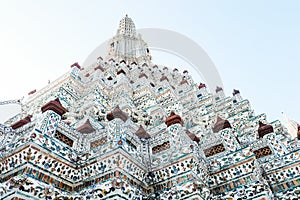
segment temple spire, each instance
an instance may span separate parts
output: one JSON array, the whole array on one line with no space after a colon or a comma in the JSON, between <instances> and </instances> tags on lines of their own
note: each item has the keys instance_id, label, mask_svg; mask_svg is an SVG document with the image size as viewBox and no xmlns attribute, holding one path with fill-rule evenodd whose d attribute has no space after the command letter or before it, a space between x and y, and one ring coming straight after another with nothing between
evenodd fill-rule
<instances>
[{"instance_id":1,"label":"temple spire","mask_svg":"<svg viewBox=\"0 0 300 200\"><path fill-rule=\"evenodd\" d=\"M288 132L291 136L293 138L297 137L298 131L298 123L296 121L292 120L288 117L286 116L284 112L282 112L282 114L286 121L286 125Z\"/></svg>"},{"instance_id":2,"label":"temple spire","mask_svg":"<svg viewBox=\"0 0 300 200\"><path fill-rule=\"evenodd\" d=\"M120 34L133 37L136 36L136 30L135 25L132 19L128 17L127 13L126 16L121 20L120 21L119 26L119 30L118 28L117 34Z\"/></svg>"},{"instance_id":3,"label":"temple spire","mask_svg":"<svg viewBox=\"0 0 300 200\"><path fill-rule=\"evenodd\" d=\"M148 47L147 43L143 40L140 34L137 34L135 26L133 20L126 15L121 21L120 19L119 27L115 36L110 40L109 45L109 51L106 60L114 59L117 62L125 61L126 64L130 64L134 62L142 65L144 63L150 64L151 60L151 56Z\"/></svg>"}]
</instances>

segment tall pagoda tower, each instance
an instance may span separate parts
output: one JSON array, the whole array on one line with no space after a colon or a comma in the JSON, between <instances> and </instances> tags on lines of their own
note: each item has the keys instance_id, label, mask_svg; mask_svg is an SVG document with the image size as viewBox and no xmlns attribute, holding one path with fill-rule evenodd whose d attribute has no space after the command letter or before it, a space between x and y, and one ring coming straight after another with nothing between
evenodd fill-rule
<instances>
[{"instance_id":1,"label":"tall pagoda tower","mask_svg":"<svg viewBox=\"0 0 300 200\"><path fill-rule=\"evenodd\" d=\"M268 122L265 114L255 114L248 100L243 98L238 90L234 90L232 96L227 96L219 86L215 91L208 91L205 84L194 82L186 70L182 74L176 69L157 66L151 62L151 55L146 43L136 31L133 21L127 15L121 21L116 35L110 40L108 55L100 55L93 65L83 67L76 63L72 64L70 71L40 90L32 92L22 103L23 107L22 112L0 125L0 199L132 199L136 200L153 199L191 199L198 200L221 199L299 199L300 191L300 125L296 126L297 137L292 137L280 121Z\"/></svg>"},{"instance_id":2,"label":"tall pagoda tower","mask_svg":"<svg viewBox=\"0 0 300 200\"><path fill-rule=\"evenodd\" d=\"M116 35L112 38L109 45L109 49L107 57L107 60L112 59L116 61L116 62L120 62L123 60L127 62L125 63L134 63L132 62L141 63L145 63L149 64L149 63L151 59L150 53L146 42L143 40L141 35L136 32L135 24L133 23L132 19L127 16L126 14L125 18L124 18L120 21L119 28Z\"/></svg>"}]
</instances>

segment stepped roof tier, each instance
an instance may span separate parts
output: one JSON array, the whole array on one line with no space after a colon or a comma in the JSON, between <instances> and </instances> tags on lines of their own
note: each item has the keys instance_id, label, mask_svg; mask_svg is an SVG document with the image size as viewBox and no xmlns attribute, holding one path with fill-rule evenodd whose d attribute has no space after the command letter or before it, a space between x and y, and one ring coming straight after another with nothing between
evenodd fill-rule
<instances>
[{"instance_id":1,"label":"stepped roof tier","mask_svg":"<svg viewBox=\"0 0 300 200\"><path fill-rule=\"evenodd\" d=\"M181 73L176 69L156 65L152 63L150 53L146 43L136 32L132 19L127 16L121 20L116 34L112 39L109 45L108 55L100 55L92 66L81 66L77 63L72 64L68 72L42 89L31 93L23 103L22 112L0 125L0 199L189 199L207 200L212 199L299 199L300 169L300 126L290 125L294 130L292 136L279 120L268 122L265 114L256 114L247 99L243 99L239 91L235 89L232 96L226 96L222 88L218 87L215 93L209 92L205 84L191 78L187 71Z\"/></svg>"}]
</instances>

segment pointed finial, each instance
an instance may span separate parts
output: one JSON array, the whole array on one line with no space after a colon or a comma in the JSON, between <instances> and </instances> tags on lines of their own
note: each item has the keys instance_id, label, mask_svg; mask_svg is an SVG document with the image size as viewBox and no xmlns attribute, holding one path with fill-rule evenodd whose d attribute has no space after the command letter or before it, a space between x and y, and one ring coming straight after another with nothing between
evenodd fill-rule
<instances>
[{"instance_id":1,"label":"pointed finial","mask_svg":"<svg viewBox=\"0 0 300 200\"><path fill-rule=\"evenodd\" d=\"M233 93L233 97L234 96L241 93L239 92L241 91L234 89L232 95Z\"/></svg>"},{"instance_id":2,"label":"pointed finial","mask_svg":"<svg viewBox=\"0 0 300 200\"><path fill-rule=\"evenodd\" d=\"M224 90L222 89L224 88L217 86L215 92L216 90L216 94L217 93Z\"/></svg>"},{"instance_id":3,"label":"pointed finial","mask_svg":"<svg viewBox=\"0 0 300 200\"><path fill-rule=\"evenodd\" d=\"M206 88L206 85L204 83L200 83L198 87L199 89L204 88Z\"/></svg>"}]
</instances>

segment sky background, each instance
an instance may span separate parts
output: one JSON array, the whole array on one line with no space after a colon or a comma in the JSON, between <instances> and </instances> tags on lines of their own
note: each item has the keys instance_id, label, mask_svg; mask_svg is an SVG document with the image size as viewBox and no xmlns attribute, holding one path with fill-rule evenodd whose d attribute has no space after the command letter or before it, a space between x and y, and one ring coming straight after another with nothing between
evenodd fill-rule
<instances>
[{"instance_id":1,"label":"sky background","mask_svg":"<svg viewBox=\"0 0 300 200\"><path fill-rule=\"evenodd\" d=\"M0 101L11 99L21 98L34 89L39 89L68 71L74 62L82 63L85 59L99 44L115 35L120 20L127 14L133 19L137 28L159 28L172 30L187 36L199 44L207 53L215 64L222 78L226 95L231 95L233 89L239 89L243 97L249 99L252 107L256 114L266 113L269 122L277 119L284 120L280 112L285 112L290 118L300 122L299 90L300 38L300 1L271 1L257 0L241 1L237 0L217 1L212 0L208 1L160 1L156 0L146 1L94 1L58 0L44 1L32 0L20 1L13 0L7 1L1 0L0 5L0 66L1 72L0 85ZM187 64L177 58L157 52L152 52L155 62L182 69L189 68ZM4 120L6 116L14 114L19 108L12 105L7 106L0 106L0 123Z\"/></svg>"}]
</instances>

